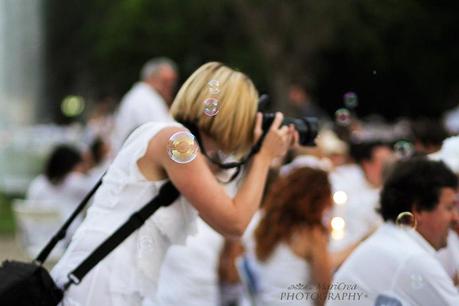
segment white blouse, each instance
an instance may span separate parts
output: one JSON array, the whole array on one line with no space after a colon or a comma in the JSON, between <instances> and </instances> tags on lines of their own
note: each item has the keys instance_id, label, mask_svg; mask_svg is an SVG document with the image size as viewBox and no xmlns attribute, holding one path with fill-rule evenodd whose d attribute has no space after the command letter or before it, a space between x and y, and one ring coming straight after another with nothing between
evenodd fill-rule
<instances>
[{"instance_id":1,"label":"white blouse","mask_svg":"<svg viewBox=\"0 0 459 306\"><path fill-rule=\"evenodd\" d=\"M161 208L137 231L130 236L90 272L78 286L71 286L65 297L72 305L117 305L140 304L142 298L153 293L156 289L160 268L167 249L174 244L183 244L188 236L196 231L197 212L183 197L179 197L171 206ZM161 130L170 126L181 126L177 123L161 123L153 122L142 125L128 138L107 172L82 225L78 228L66 253L51 273L59 286L67 282L67 274L73 269L137 210L154 197L166 180L152 182L147 180L138 169L137 162L145 154L149 141ZM121 294L123 302L115 301Z\"/></svg>"},{"instance_id":2,"label":"white blouse","mask_svg":"<svg viewBox=\"0 0 459 306\"><path fill-rule=\"evenodd\" d=\"M260 305L267 306L292 305L303 305L301 306L315 305L315 300L317 297L316 289L313 285L311 277L311 268L309 263L304 259L294 254L290 247L284 243L280 243L266 261L260 261L251 256L259 287L259 291L258 300Z\"/></svg>"}]
</instances>

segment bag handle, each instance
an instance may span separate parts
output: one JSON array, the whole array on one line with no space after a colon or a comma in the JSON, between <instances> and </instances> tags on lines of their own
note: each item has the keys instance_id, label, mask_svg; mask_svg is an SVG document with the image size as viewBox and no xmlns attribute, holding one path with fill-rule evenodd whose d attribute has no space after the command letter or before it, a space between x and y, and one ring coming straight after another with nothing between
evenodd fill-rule
<instances>
[{"instance_id":1,"label":"bag handle","mask_svg":"<svg viewBox=\"0 0 459 306\"><path fill-rule=\"evenodd\" d=\"M168 181L161 186L157 196L144 205L143 207L132 214L127 221L123 224L88 256L78 267L68 274L69 281L64 285L64 291L72 284L79 284L86 274L120 244L129 236L144 224L144 222L162 206L168 206L178 198L180 194L172 182Z\"/></svg>"},{"instance_id":2,"label":"bag handle","mask_svg":"<svg viewBox=\"0 0 459 306\"><path fill-rule=\"evenodd\" d=\"M94 194L100 186L102 184L102 180L105 174L105 172L102 176L93 187L90 191L84 198L73 212L64 223L54 236L50 240L34 260L35 263L39 265L43 265L46 260L51 252L59 241L65 238L68 229L71 224L84 208Z\"/></svg>"}]
</instances>

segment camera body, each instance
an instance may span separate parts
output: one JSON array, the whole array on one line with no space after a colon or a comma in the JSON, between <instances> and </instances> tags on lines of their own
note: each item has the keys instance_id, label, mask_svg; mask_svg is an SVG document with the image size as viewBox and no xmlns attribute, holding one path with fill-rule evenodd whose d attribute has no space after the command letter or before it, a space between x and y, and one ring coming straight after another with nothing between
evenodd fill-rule
<instances>
[{"instance_id":1,"label":"camera body","mask_svg":"<svg viewBox=\"0 0 459 306\"><path fill-rule=\"evenodd\" d=\"M318 135L319 129L318 119L312 117L294 118L284 117L283 121L281 126L293 124L295 128L299 134L299 141L300 145L305 146L315 146L315 139ZM266 134L275 118L275 113L266 113L262 111L267 107L269 99L269 95L264 94L260 96L258 106L258 110L262 112L263 117L262 121L263 137Z\"/></svg>"},{"instance_id":2,"label":"camera body","mask_svg":"<svg viewBox=\"0 0 459 306\"><path fill-rule=\"evenodd\" d=\"M295 128L299 134L299 144L303 146L315 146L315 139L317 136L319 131L319 127L317 118L309 117L298 118L294 118L284 117L283 121L281 125L288 125L293 124ZM264 133L268 131L275 117L275 113L263 113L262 126Z\"/></svg>"}]
</instances>

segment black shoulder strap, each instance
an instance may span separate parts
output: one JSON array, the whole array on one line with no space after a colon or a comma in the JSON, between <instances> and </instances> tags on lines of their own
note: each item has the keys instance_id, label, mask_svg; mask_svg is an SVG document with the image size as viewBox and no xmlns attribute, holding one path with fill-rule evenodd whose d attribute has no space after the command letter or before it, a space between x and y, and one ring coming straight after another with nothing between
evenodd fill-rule
<instances>
[{"instance_id":1,"label":"black shoulder strap","mask_svg":"<svg viewBox=\"0 0 459 306\"><path fill-rule=\"evenodd\" d=\"M168 181L162 185L157 196L146 204L139 210L132 214L128 220L123 224L109 237L100 245L76 268L68 275L69 281L65 284L64 289L66 289L72 284L79 284L86 274L104 258L119 245L130 235L136 230L141 227L148 218L158 209L162 206L168 206L176 200L180 193L170 181Z\"/></svg>"},{"instance_id":2,"label":"black shoulder strap","mask_svg":"<svg viewBox=\"0 0 459 306\"><path fill-rule=\"evenodd\" d=\"M40 265L44 263L51 252L59 241L65 238L67 230L71 224L78 215L82 211L93 195L102 183L103 176L102 176L80 203L74 211L57 232L46 245L41 251L38 256L34 260L34 262Z\"/></svg>"}]
</instances>

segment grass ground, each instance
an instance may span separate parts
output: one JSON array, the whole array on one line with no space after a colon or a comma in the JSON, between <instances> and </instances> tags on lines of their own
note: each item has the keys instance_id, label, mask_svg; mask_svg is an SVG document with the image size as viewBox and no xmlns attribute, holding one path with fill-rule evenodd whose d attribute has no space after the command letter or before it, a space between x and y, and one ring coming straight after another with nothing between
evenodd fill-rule
<instances>
[{"instance_id":1,"label":"grass ground","mask_svg":"<svg viewBox=\"0 0 459 306\"><path fill-rule=\"evenodd\" d=\"M12 213L11 204L11 199L13 198L8 197L3 194L0 193L0 235L12 235L14 234L15 226L14 217Z\"/></svg>"},{"instance_id":2,"label":"grass ground","mask_svg":"<svg viewBox=\"0 0 459 306\"><path fill-rule=\"evenodd\" d=\"M11 204L11 198L8 197L1 193L0 194L0 262L6 259L26 260L26 255L22 252L15 239L14 232L15 234L15 226L14 217L12 213Z\"/></svg>"}]
</instances>

